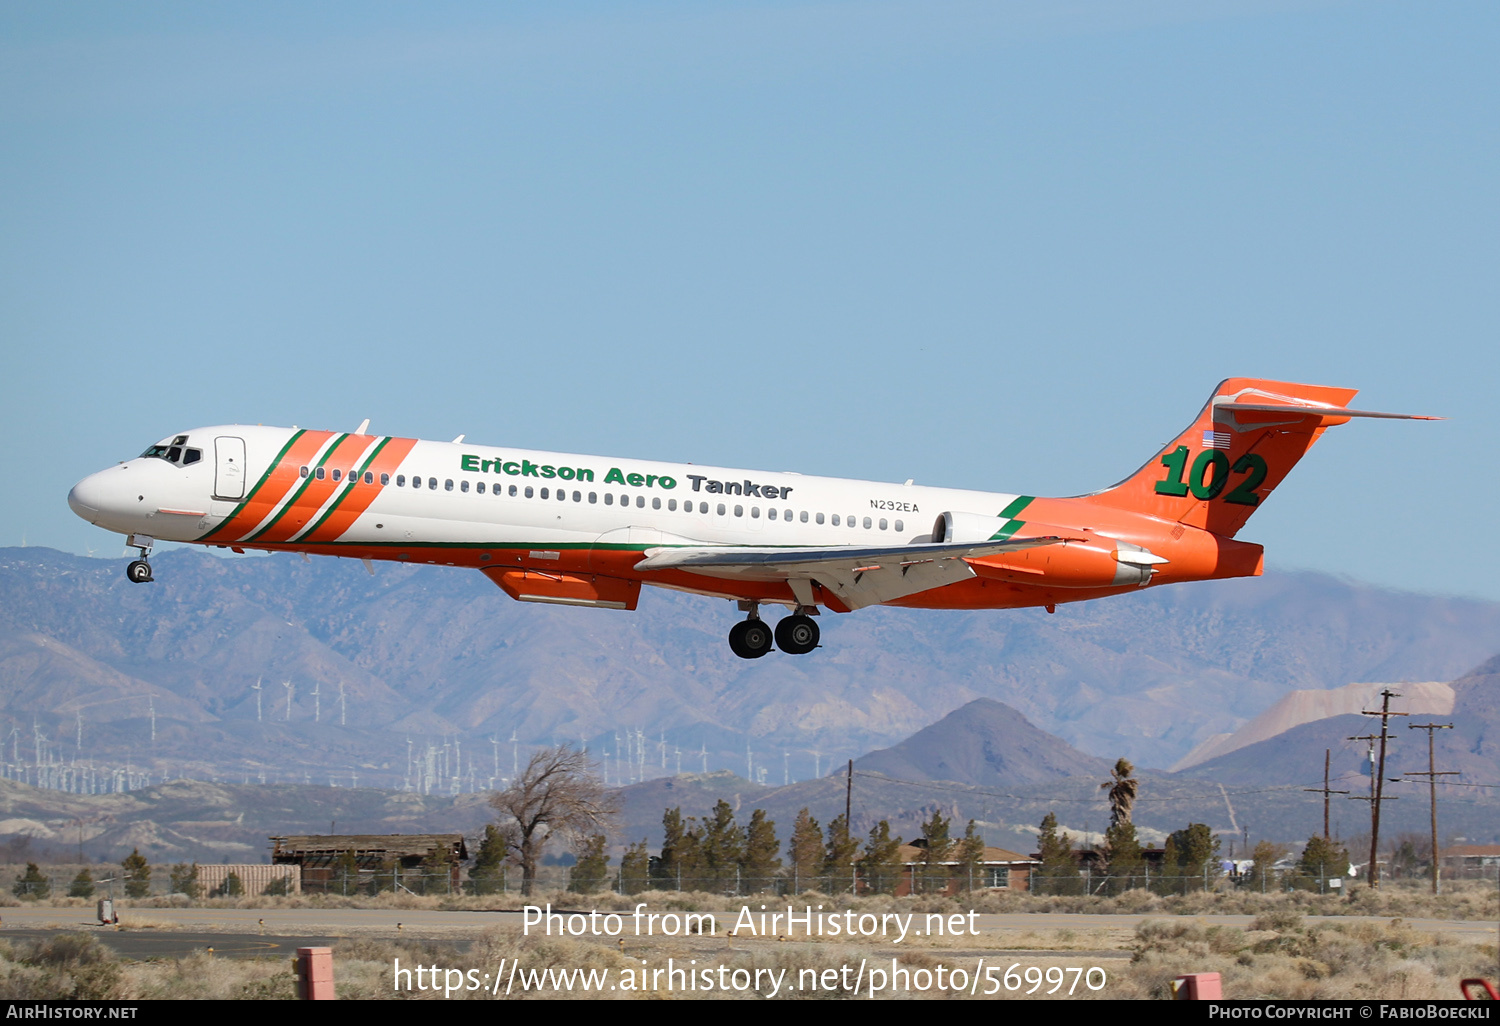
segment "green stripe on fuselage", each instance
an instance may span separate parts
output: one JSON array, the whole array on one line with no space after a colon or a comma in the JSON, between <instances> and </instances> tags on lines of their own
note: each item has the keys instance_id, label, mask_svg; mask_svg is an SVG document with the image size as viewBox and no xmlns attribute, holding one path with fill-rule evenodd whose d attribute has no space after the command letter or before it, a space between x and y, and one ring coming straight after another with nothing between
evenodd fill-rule
<instances>
[{"instance_id":1,"label":"green stripe on fuselage","mask_svg":"<svg viewBox=\"0 0 1500 1026\"><path fill-rule=\"evenodd\" d=\"M297 489L290 501L286 502L269 523L249 537L243 539L245 543L253 542L277 525L287 512L297 505L305 491L316 478L316 468L324 466L326 462L348 436L347 434L341 434L328 445L322 457Z\"/></svg>"},{"instance_id":2,"label":"green stripe on fuselage","mask_svg":"<svg viewBox=\"0 0 1500 1026\"><path fill-rule=\"evenodd\" d=\"M351 481L337 497L324 514L310 527L303 531L301 537L306 538L315 533L333 514L348 497L359 482L359 478L368 470L379 453L391 439L387 436L375 448L368 458L354 471Z\"/></svg>"},{"instance_id":3,"label":"green stripe on fuselage","mask_svg":"<svg viewBox=\"0 0 1500 1026\"><path fill-rule=\"evenodd\" d=\"M293 445L306 431L298 429L273 459L260 479L247 495L222 522L200 537L198 541L205 541L216 532L234 520L244 509L259 491L267 482L270 476Z\"/></svg>"},{"instance_id":4,"label":"green stripe on fuselage","mask_svg":"<svg viewBox=\"0 0 1500 1026\"><path fill-rule=\"evenodd\" d=\"M1008 518L1009 522L993 535L991 541L1007 541L1026 523L1015 518L1028 507L1035 497L1020 495L1005 507L998 515L1003 518Z\"/></svg>"}]
</instances>

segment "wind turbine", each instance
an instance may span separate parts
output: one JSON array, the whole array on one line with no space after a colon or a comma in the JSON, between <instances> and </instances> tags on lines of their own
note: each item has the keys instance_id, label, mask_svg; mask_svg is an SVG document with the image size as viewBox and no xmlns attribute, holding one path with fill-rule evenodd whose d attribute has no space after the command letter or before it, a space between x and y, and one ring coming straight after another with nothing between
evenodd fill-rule
<instances>
[{"instance_id":1,"label":"wind turbine","mask_svg":"<svg viewBox=\"0 0 1500 1026\"><path fill-rule=\"evenodd\" d=\"M258 678L257 683L251 687L256 694L257 710L257 722L262 722L262 714L261 697L260 693L262 689L262 678Z\"/></svg>"},{"instance_id":2,"label":"wind turbine","mask_svg":"<svg viewBox=\"0 0 1500 1026\"><path fill-rule=\"evenodd\" d=\"M702 759L702 773L707 774L708 772L707 762L706 741L702 746L700 754Z\"/></svg>"},{"instance_id":3,"label":"wind turbine","mask_svg":"<svg viewBox=\"0 0 1500 1026\"><path fill-rule=\"evenodd\" d=\"M285 721L289 722L295 688L294 683L288 680L283 682L283 686L287 689L287 703Z\"/></svg>"},{"instance_id":4,"label":"wind turbine","mask_svg":"<svg viewBox=\"0 0 1500 1026\"><path fill-rule=\"evenodd\" d=\"M344 682L340 679L339 684L340 720L340 727L346 726L346 716L345 691Z\"/></svg>"},{"instance_id":5,"label":"wind turbine","mask_svg":"<svg viewBox=\"0 0 1500 1026\"><path fill-rule=\"evenodd\" d=\"M312 692L315 702L315 724L320 722L320 700L319 698L321 683L317 682Z\"/></svg>"}]
</instances>

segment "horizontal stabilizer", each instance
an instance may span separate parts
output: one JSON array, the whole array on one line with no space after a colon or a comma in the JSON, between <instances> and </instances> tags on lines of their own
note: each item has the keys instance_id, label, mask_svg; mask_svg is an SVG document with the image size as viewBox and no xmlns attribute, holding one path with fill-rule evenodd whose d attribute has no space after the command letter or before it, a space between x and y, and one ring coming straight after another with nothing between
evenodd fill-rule
<instances>
[{"instance_id":1,"label":"horizontal stabilizer","mask_svg":"<svg viewBox=\"0 0 1500 1026\"><path fill-rule=\"evenodd\" d=\"M1228 402L1213 404L1214 411L1249 412L1263 412L1283 414L1292 413L1302 416L1315 416L1345 418L1405 419L1434 421L1447 419L1442 417L1356 410L1342 407L1283 404Z\"/></svg>"}]
</instances>

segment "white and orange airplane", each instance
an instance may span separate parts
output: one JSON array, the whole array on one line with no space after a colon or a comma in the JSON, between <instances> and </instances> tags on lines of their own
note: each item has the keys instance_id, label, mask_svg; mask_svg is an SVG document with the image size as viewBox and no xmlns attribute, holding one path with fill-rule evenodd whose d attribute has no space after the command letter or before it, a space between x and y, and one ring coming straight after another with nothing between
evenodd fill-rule
<instances>
[{"instance_id":1,"label":"white and orange airplane","mask_svg":"<svg viewBox=\"0 0 1500 1026\"><path fill-rule=\"evenodd\" d=\"M1326 429L1356 417L1441 419L1349 409L1357 390L1238 378L1222 382L1190 427L1123 483L1085 496L1050 498L519 450L367 434L368 420L352 433L239 425L201 428L167 437L138 457L83 479L69 493L70 508L89 522L125 535L141 556L126 568L132 582L151 582L150 552L156 540L359 558L433 564L478 568L515 600L634 610L643 584L735 600L747 617L730 630L729 645L742 658L758 658L774 647L798 655L818 647L820 606L842 613L877 604L925 608L1044 608L1169 583L1259 575L1263 567L1263 548L1234 536ZM762 604L788 607L773 631L758 615Z\"/></svg>"}]
</instances>

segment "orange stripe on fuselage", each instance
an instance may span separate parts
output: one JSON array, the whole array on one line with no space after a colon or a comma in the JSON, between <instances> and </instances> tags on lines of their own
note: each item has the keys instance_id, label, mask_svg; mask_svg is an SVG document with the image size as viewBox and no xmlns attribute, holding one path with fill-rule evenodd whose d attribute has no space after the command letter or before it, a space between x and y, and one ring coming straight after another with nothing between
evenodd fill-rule
<instances>
[{"instance_id":1,"label":"orange stripe on fuselage","mask_svg":"<svg viewBox=\"0 0 1500 1026\"><path fill-rule=\"evenodd\" d=\"M309 543L329 542L339 539L369 507L385 486L380 483L380 474L392 474L417 443L415 439L390 438L367 469L372 476L372 483L367 484L361 479L351 488L338 507L322 524L298 541Z\"/></svg>"},{"instance_id":2,"label":"orange stripe on fuselage","mask_svg":"<svg viewBox=\"0 0 1500 1026\"><path fill-rule=\"evenodd\" d=\"M269 529L250 541L282 542L287 541L310 522L335 491L343 487L343 481L334 482L331 474L336 468L345 474L354 469L356 461L375 440L375 436L349 435L336 445L322 463L327 475L323 480L312 479L293 505L284 510L279 520Z\"/></svg>"},{"instance_id":3,"label":"orange stripe on fuselage","mask_svg":"<svg viewBox=\"0 0 1500 1026\"><path fill-rule=\"evenodd\" d=\"M291 446L260 487L253 492L234 515L199 541L206 542L237 540L256 528L300 481L300 467L309 463L320 447L333 436L333 432L308 430L304 432Z\"/></svg>"}]
</instances>

